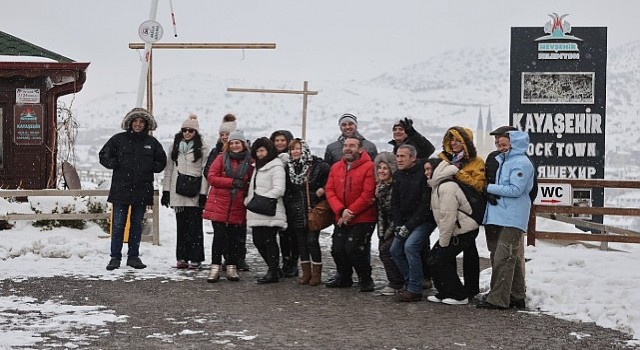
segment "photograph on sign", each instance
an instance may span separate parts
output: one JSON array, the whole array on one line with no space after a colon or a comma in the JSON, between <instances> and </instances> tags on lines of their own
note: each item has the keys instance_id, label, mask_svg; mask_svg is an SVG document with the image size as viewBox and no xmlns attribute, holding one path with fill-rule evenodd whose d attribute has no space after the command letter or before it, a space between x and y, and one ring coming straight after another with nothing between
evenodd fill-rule
<instances>
[{"instance_id":1,"label":"photograph on sign","mask_svg":"<svg viewBox=\"0 0 640 350\"><path fill-rule=\"evenodd\" d=\"M578 207L592 207L592 189L573 189L573 206ZM592 220L592 215L588 214L574 214L572 217L585 220Z\"/></svg>"},{"instance_id":2,"label":"photograph on sign","mask_svg":"<svg viewBox=\"0 0 640 350\"><path fill-rule=\"evenodd\" d=\"M521 89L521 104L594 104L594 96L595 72L522 72Z\"/></svg>"}]
</instances>

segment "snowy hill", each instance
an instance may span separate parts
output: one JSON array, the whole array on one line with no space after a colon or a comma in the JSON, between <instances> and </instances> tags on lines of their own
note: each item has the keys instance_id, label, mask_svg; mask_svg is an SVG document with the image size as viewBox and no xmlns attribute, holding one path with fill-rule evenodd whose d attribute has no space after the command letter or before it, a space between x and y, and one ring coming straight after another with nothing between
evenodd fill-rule
<instances>
[{"instance_id":1,"label":"snowy hill","mask_svg":"<svg viewBox=\"0 0 640 350\"><path fill-rule=\"evenodd\" d=\"M480 105L484 119L487 114L487 107L491 108L493 126L508 123L509 84L508 50L487 48L452 50L441 53L399 70L385 73L366 81L311 81L308 89L320 91L318 95L309 97L307 129L307 138L315 153L321 155L325 146L338 136L337 117L346 111L359 117L359 130L382 150L388 150L392 123L401 117L410 116L414 118L416 128L438 145L446 128L456 124L476 129ZM159 126L155 135L167 145L190 111L200 115L201 130L210 144L214 142L222 116L230 111L239 117L238 125L251 139L268 135L275 129L289 129L298 137L301 131L302 96L294 95L227 92L228 87L301 90L302 81L285 81L222 79L210 74L192 74L159 79L154 82L154 112ZM607 127L607 151L611 152L624 145L627 151L640 151L638 140L640 133L640 126L636 120L640 112L640 40L621 47L610 49L608 66ZM96 148L102 145L110 135L118 131L122 117L134 104L136 92L132 91L114 92L84 105L74 105L81 129L77 141L87 152L78 151L79 168L95 165Z\"/></svg>"}]
</instances>

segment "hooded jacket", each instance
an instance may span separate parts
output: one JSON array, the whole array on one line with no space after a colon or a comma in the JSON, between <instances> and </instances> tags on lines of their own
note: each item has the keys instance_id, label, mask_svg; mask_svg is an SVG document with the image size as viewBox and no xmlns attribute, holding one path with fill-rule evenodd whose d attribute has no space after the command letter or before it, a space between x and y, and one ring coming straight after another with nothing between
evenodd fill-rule
<instances>
[{"instance_id":1,"label":"hooded jacket","mask_svg":"<svg viewBox=\"0 0 640 350\"><path fill-rule=\"evenodd\" d=\"M334 164L331 168L326 187L326 194L328 202L335 216L335 222L341 217L343 210L348 209L352 211L355 216L353 220L349 221L348 226L361 223L376 223L377 219L377 212L375 204L375 190L374 165L366 151L362 148L360 151L360 158L352 163L347 171L347 161L342 160Z\"/></svg>"},{"instance_id":2,"label":"hooded jacket","mask_svg":"<svg viewBox=\"0 0 640 350\"><path fill-rule=\"evenodd\" d=\"M486 184L485 167L484 161L478 156L473 140L473 133L470 129L457 126L448 129L443 139L442 143L443 151L437 156L447 162L451 162L455 155L451 148L449 141L453 137L463 142L464 158L461 162L462 166L455 176L458 180L471 186L479 192L482 192Z\"/></svg>"},{"instance_id":3,"label":"hooded jacket","mask_svg":"<svg viewBox=\"0 0 640 350\"><path fill-rule=\"evenodd\" d=\"M153 205L154 173L161 173L166 165L167 156L161 144L152 136L147 133L157 127L152 115L142 108L135 108L125 116L121 125L125 131L112 136L99 152L100 164L106 168L113 170L108 202L124 204ZM134 132L131 128L132 121L138 117L143 118L146 126L142 132Z\"/></svg>"},{"instance_id":4,"label":"hooded jacket","mask_svg":"<svg viewBox=\"0 0 640 350\"><path fill-rule=\"evenodd\" d=\"M498 154L495 158L499 164L497 171L495 184L488 184L486 192L498 196L497 205L488 205L483 222L486 225L494 225L506 227L514 227L526 232L527 231L531 202L529 194L533 186L534 168L531 162L525 154L529 143L529 137L526 132L518 131L509 131L511 149L507 152Z\"/></svg>"},{"instance_id":5,"label":"hooded jacket","mask_svg":"<svg viewBox=\"0 0 640 350\"><path fill-rule=\"evenodd\" d=\"M285 231L288 227L286 213L283 200L286 188L286 176L283 163L280 159L276 157L264 165L259 169L254 170L254 174L250 183L247 196L244 201L245 206L249 203L256 193L257 194L271 198L277 198L276 212L275 216L269 216L252 212L253 211L247 210L247 226L252 227L262 226L269 227L278 227Z\"/></svg>"},{"instance_id":6,"label":"hooded jacket","mask_svg":"<svg viewBox=\"0 0 640 350\"><path fill-rule=\"evenodd\" d=\"M428 182L432 188L431 201L431 208L440 233L439 240L440 246L445 247L449 245L451 241L455 236L467 233L478 228L478 225L475 220L465 213L469 213L473 210L464 193L456 182L448 180L455 176L459 171L457 167L448 163L443 161L434 169L432 177Z\"/></svg>"}]
</instances>

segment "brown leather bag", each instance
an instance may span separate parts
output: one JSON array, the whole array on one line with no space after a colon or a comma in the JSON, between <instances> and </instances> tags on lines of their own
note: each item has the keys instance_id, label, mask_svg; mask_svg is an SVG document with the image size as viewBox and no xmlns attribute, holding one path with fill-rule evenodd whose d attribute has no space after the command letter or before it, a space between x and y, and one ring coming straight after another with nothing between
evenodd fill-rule
<instances>
[{"instance_id":1,"label":"brown leather bag","mask_svg":"<svg viewBox=\"0 0 640 350\"><path fill-rule=\"evenodd\" d=\"M316 206L312 208L311 205L309 191L309 174L312 168L310 168L307 174L307 177L305 181L306 185L307 193L307 202L308 206L307 213L307 225L309 231L320 231L329 226L333 223L334 215L326 199L319 202Z\"/></svg>"}]
</instances>

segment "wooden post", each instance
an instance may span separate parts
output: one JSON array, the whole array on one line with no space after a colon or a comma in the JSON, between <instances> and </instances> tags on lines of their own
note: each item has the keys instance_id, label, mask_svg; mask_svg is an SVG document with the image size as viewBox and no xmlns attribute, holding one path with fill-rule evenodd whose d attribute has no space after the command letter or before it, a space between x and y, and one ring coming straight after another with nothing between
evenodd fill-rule
<instances>
[{"instance_id":1,"label":"wooden post","mask_svg":"<svg viewBox=\"0 0 640 350\"><path fill-rule=\"evenodd\" d=\"M303 90L293 90L271 89L263 89L241 88L227 88L227 91L232 92L245 92L268 93L297 94L303 95L302 125L302 133L301 131L302 138L306 140L306 131L307 109L307 99L309 95L317 95L319 91L308 91L308 81L304 81Z\"/></svg>"}]
</instances>

